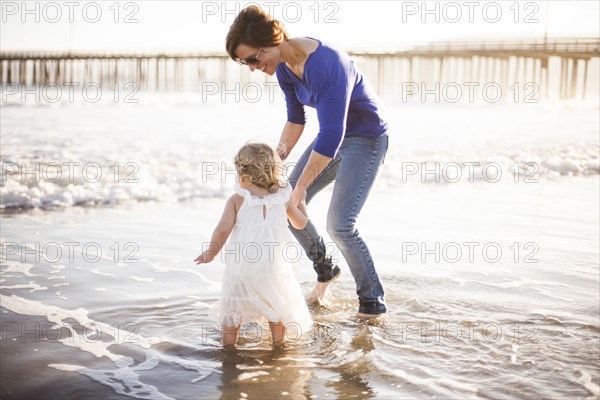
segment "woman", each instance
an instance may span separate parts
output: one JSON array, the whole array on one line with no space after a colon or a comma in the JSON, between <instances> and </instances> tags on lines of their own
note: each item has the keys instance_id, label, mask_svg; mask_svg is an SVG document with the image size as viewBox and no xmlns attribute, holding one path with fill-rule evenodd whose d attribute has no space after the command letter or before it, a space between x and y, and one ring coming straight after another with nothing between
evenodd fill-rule
<instances>
[{"instance_id":1,"label":"woman","mask_svg":"<svg viewBox=\"0 0 600 400\"><path fill-rule=\"evenodd\" d=\"M226 49L232 59L249 67L251 71L258 70L270 75L276 74L287 103L287 118L278 147L279 156L284 160L294 147L303 132L305 122L304 105L316 108L320 132L298 161L289 178L294 189L290 198L298 204L304 201L309 204L313 196L334 181L333 193L327 216L327 231L345 257L355 281L359 302L358 317L367 318L374 317L387 312L383 289L367 246L354 225L383 164L388 145L387 124L381 117L379 101L373 89L346 53L312 38L290 38L282 24L256 6L249 6L240 12L231 27L226 40ZM304 229L299 230L289 227L310 258L318 275L318 281L311 296L312 301L322 300L330 283L339 277L340 271L327 253L323 239L310 221Z\"/></svg>"}]
</instances>

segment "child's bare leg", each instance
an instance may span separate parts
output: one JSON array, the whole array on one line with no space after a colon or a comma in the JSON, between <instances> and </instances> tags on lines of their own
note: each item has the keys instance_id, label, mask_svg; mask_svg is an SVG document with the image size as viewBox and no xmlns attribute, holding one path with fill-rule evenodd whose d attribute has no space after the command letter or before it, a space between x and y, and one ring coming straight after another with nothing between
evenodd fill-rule
<instances>
[{"instance_id":1,"label":"child's bare leg","mask_svg":"<svg viewBox=\"0 0 600 400\"><path fill-rule=\"evenodd\" d=\"M285 336L285 331L286 333L285 327L282 322L277 322L277 323L269 321L269 325L270 327L273 344L279 344L283 343Z\"/></svg>"},{"instance_id":2,"label":"child's bare leg","mask_svg":"<svg viewBox=\"0 0 600 400\"><path fill-rule=\"evenodd\" d=\"M223 327L222 338L223 346L231 347L235 347L237 343L240 326L225 326Z\"/></svg>"}]
</instances>

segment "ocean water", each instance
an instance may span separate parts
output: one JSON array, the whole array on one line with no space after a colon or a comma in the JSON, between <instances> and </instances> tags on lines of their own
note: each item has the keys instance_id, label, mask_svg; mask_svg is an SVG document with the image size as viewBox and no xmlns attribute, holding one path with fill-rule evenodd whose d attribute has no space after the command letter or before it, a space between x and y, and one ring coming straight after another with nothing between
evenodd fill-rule
<instances>
[{"instance_id":1,"label":"ocean water","mask_svg":"<svg viewBox=\"0 0 600 400\"><path fill-rule=\"evenodd\" d=\"M275 145L285 118L283 104L204 103L196 94L142 94L137 105L110 102L43 105L11 103L2 106L2 197L2 250L0 286L1 398L144 398L148 399L237 398L598 398L600 394L600 300L598 140L600 121L597 105L571 103L438 105L388 103L390 146L385 168L359 220L359 227L375 258L390 311L384 318L368 322L354 318L357 308L354 282L342 256L331 246L344 275L333 286L326 305L310 307L316 326L299 336L291 329L285 349L272 349L266 327L245 326L236 352L221 349L219 329L207 319L208 308L219 296L223 262L197 266L192 261L209 239L234 182L231 158L246 140L263 140ZM315 277L309 262L299 254L294 264L304 292L310 291ZM325 191L308 206L311 217L323 229L330 191ZM298 148L308 146L316 131L316 117L312 113ZM299 148L290 155L288 168L299 155Z\"/></svg>"},{"instance_id":2,"label":"ocean water","mask_svg":"<svg viewBox=\"0 0 600 400\"><path fill-rule=\"evenodd\" d=\"M284 104L276 95L272 103L266 100L256 103L211 101L200 94L182 93L159 94L138 93L134 99L139 103L114 102L112 97L93 103L64 98L62 102L21 103L20 97L11 98L3 106L2 120L3 142L1 157L2 179L0 207L8 209L65 207L86 204L110 204L145 200L176 201L226 195L235 180L232 158L239 147L249 140L262 140L276 146L285 118ZM599 175L600 171L598 155L598 106L587 103L493 104L407 104L389 103L386 116L390 124L390 153L387 159L388 168L382 172L380 189L394 189L405 184L517 181L530 182L549 177ZM317 133L316 113L308 111L308 121L305 133L287 163L284 172L290 172L294 161Z\"/></svg>"}]
</instances>

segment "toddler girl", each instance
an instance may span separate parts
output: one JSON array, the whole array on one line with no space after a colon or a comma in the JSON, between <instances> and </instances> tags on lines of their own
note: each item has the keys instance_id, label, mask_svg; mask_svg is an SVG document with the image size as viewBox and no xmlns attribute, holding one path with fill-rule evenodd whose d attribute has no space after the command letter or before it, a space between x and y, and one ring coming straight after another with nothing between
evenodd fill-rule
<instances>
[{"instance_id":1,"label":"toddler girl","mask_svg":"<svg viewBox=\"0 0 600 400\"><path fill-rule=\"evenodd\" d=\"M223 330L223 345L235 347L241 323L260 322L264 317L268 320L274 345L283 342L287 328L294 327L300 333L305 332L312 323L310 315L291 265L286 255L290 244L296 243L288 228L288 220L295 229L303 229L309 221L303 204L297 205L289 201L292 190L291 185L282 183L280 178L281 160L275 151L266 144L256 143L243 146L235 156L235 165L239 181L234 187L236 193L229 198L220 221L214 231L208 249L193 260L198 264L211 262L223 247L226 267L222 284L222 296L211 310L211 317L221 323Z\"/></svg>"}]
</instances>

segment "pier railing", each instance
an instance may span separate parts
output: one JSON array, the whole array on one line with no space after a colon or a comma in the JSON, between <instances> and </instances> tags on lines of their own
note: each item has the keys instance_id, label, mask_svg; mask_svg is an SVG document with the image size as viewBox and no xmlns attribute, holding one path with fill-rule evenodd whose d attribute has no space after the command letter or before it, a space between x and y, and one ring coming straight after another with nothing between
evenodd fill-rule
<instances>
[{"instance_id":1,"label":"pier railing","mask_svg":"<svg viewBox=\"0 0 600 400\"><path fill-rule=\"evenodd\" d=\"M370 55L403 56L446 55L450 56L458 54L473 55L479 55L495 53L523 54L528 53L537 56L567 55L584 58L598 57L600 52L600 38L565 38L549 40L516 40L454 41L399 45L397 49L385 51L348 51L354 55ZM60 60L71 59L75 60L96 59L154 59L158 58L181 59L230 59L225 52L185 52L181 53L167 52L129 52L125 53L96 51L92 52L40 51L0 51L0 61L47 60Z\"/></svg>"},{"instance_id":2,"label":"pier railing","mask_svg":"<svg viewBox=\"0 0 600 400\"><path fill-rule=\"evenodd\" d=\"M515 82L534 82L547 94L549 75L549 59L555 58L559 69L554 73L559 84L559 98L571 98L581 94L584 98L588 81L588 62L600 56L600 38L562 38L549 40L456 41L403 45L393 50L381 51L349 51L380 92L395 90L405 82L451 82L464 80L484 83L491 80L506 88ZM180 52L119 52L3 51L0 55L0 77L3 85L39 85L94 82L103 86L112 82L135 82L141 90L195 90L206 82L248 82L257 78L249 75L248 68L241 68L230 60L224 52ZM265 77L266 81L273 78Z\"/></svg>"}]
</instances>

